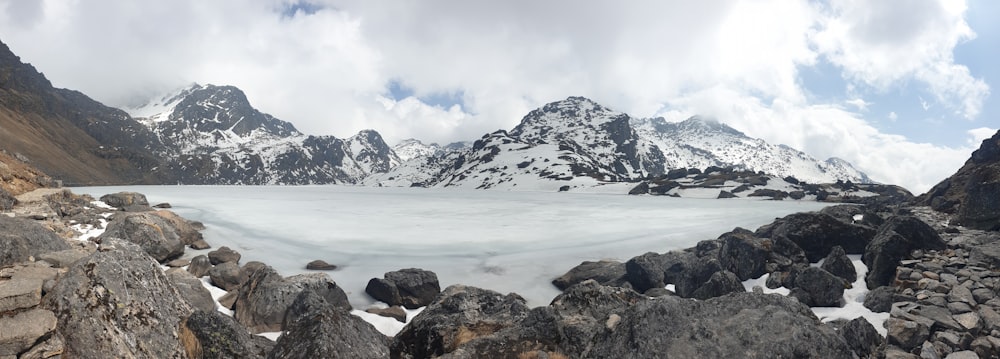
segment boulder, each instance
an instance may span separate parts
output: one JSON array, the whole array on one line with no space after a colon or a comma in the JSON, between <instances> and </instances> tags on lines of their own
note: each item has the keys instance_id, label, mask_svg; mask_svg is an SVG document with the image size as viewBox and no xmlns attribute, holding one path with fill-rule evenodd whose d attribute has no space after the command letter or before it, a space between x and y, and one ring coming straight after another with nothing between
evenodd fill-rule
<instances>
[{"instance_id":1,"label":"boulder","mask_svg":"<svg viewBox=\"0 0 1000 359\"><path fill-rule=\"evenodd\" d=\"M70 249L69 245L55 233L34 221L20 218L14 218L0 215L0 267L26 261L31 257L45 253Z\"/></svg>"},{"instance_id":2,"label":"boulder","mask_svg":"<svg viewBox=\"0 0 1000 359\"><path fill-rule=\"evenodd\" d=\"M415 309L430 304L440 292L440 286L436 274L430 271L414 268L410 268L385 273L384 279L372 278L366 288L366 292L374 298L390 305L400 305L410 309Z\"/></svg>"},{"instance_id":3,"label":"boulder","mask_svg":"<svg viewBox=\"0 0 1000 359\"><path fill-rule=\"evenodd\" d=\"M189 264L187 269L194 277L199 278L208 275L209 271L212 267L209 259L204 255L198 255L191 259L191 263Z\"/></svg>"},{"instance_id":4,"label":"boulder","mask_svg":"<svg viewBox=\"0 0 1000 359\"><path fill-rule=\"evenodd\" d=\"M264 266L252 272L239 288L234 308L234 317L241 323L247 326L253 333L270 332L282 330L282 322L288 309L299 293L306 289L313 290L336 307L347 310L351 309L346 294L326 273L316 273L296 275L286 278L281 277L272 267Z\"/></svg>"},{"instance_id":5,"label":"boulder","mask_svg":"<svg viewBox=\"0 0 1000 359\"><path fill-rule=\"evenodd\" d=\"M646 182L642 182L629 190L628 194L631 195L640 195L649 193L649 184Z\"/></svg>"},{"instance_id":6,"label":"boulder","mask_svg":"<svg viewBox=\"0 0 1000 359\"><path fill-rule=\"evenodd\" d=\"M868 268L868 272L865 277L868 288L872 289L891 283L896 271L901 259L908 258L913 250L922 249L929 249L938 250L946 248L945 242L941 239L940 235L924 222L912 216L894 216L887 219L879 229L874 238L866 248L862 259Z\"/></svg>"},{"instance_id":7,"label":"boulder","mask_svg":"<svg viewBox=\"0 0 1000 359\"><path fill-rule=\"evenodd\" d=\"M369 308L365 310L365 312L381 316L395 319L400 322L405 323L407 318L407 313L402 307L398 306L394 306L387 308Z\"/></svg>"},{"instance_id":8,"label":"boulder","mask_svg":"<svg viewBox=\"0 0 1000 359\"><path fill-rule=\"evenodd\" d=\"M723 270L718 260L713 257L702 258L688 257L686 260L677 265L671 267L673 272L669 276L675 285L675 292L680 296L686 298L693 298L696 292L712 278L714 274Z\"/></svg>"},{"instance_id":9,"label":"boulder","mask_svg":"<svg viewBox=\"0 0 1000 359\"><path fill-rule=\"evenodd\" d=\"M299 293L286 313L283 326L285 331L267 357L272 358L389 358L388 338L382 334L373 326L341 307L327 302L322 295L310 289L304 289Z\"/></svg>"},{"instance_id":10,"label":"boulder","mask_svg":"<svg viewBox=\"0 0 1000 359\"><path fill-rule=\"evenodd\" d=\"M241 270L235 262L226 262L212 267L208 270L208 274L213 285L227 291L230 291L238 288L247 278L241 275Z\"/></svg>"},{"instance_id":11,"label":"boulder","mask_svg":"<svg viewBox=\"0 0 1000 359\"><path fill-rule=\"evenodd\" d=\"M163 210L152 212L152 213L168 221L179 237L180 241L185 245L191 245L198 241L203 241L203 236L195 226L189 221L183 218L171 211Z\"/></svg>"},{"instance_id":12,"label":"boulder","mask_svg":"<svg viewBox=\"0 0 1000 359\"><path fill-rule=\"evenodd\" d=\"M617 285L623 283L626 272L625 264L617 261L607 260L599 261L585 261L573 268L563 275L551 282L562 291L574 285L587 280L593 280L605 285Z\"/></svg>"},{"instance_id":13,"label":"boulder","mask_svg":"<svg viewBox=\"0 0 1000 359\"><path fill-rule=\"evenodd\" d=\"M190 249L201 250L212 248L211 247L205 240L201 239L202 240L197 240L189 244Z\"/></svg>"},{"instance_id":14,"label":"boulder","mask_svg":"<svg viewBox=\"0 0 1000 359\"><path fill-rule=\"evenodd\" d=\"M887 331L887 343L896 345L905 350L910 350L915 348L929 338L930 334L930 328L922 323L890 317L885 324Z\"/></svg>"},{"instance_id":15,"label":"boulder","mask_svg":"<svg viewBox=\"0 0 1000 359\"><path fill-rule=\"evenodd\" d=\"M496 292L478 288L459 285L454 285L447 288L429 305L394 337L390 345L390 353L392 357L403 357L424 358L443 355L476 338L490 335L512 326L527 316L529 310L523 298L515 294L502 295Z\"/></svg>"},{"instance_id":16,"label":"boulder","mask_svg":"<svg viewBox=\"0 0 1000 359\"><path fill-rule=\"evenodd\" d=\"M731 272L724 270L713 273L709 279L691 294L691 298L702 299L706 299L720 296L732 293L744 292L745 288L739 278Z\"/></svg>"},{"instance_id":17,"label":"boulder","mask_svg":"<svg viewBox=\"0 0 1000 359\"><path fill-rule=\"evenodd\" d=\"M25 310L12 315L0 316L0 357L15 357L34 346L38 340L50 335L56 329L57 319L51 311L38 309Z\"/></svg>"},{"instance_id":18,"label":"boulder","mask_svg":"<svg viewBox=\"0 0 1000 359\"><path fill-rule=\"evenodd\" d=\"M182 255L184 251L184 246L172 224L162 217L150 212L124 213L113 216L106 230L98 239L102 241L109 238L116 238L123 239L138 245L151 256L159 262L163 262L173 259Z\"/></svg>"},{"instance_id":19,"label":"boulder","mask_svg":"<svg viewBox=\"0 0 1000 359\"><path fill-rule=\"evenodd\" d=\"M164 272L167 277L178 291L182 298L184 298L192 309L198 310L211 311L216 309L216 303L208 289L205 288L200 280L181 268L172 268Z\"/></svg>"},{"instance_id":20,"label":"boulder","mask_svg":"<svg viewBox=\"0 0 1000 359\"><path fill-rule=\"evenodd\" d=\"M738 196L737 196L731 192L724 190L722 190L717 197L717 199L721 199L738 198Z\"/></svg>"},{"instance_id":21,"label":"boulder","mask_svg":"<svg viewBox=\"0 0 1000 359\"><path fill-rule=\"evenodd\" d=\"M196 310L182 322L180 329L181 341L189 358L229 358L233 359L250 358L264 358L274 345L270 340L250 334L246 329L232 318L214 310Z\"/></svg>"},{"instance_id":22,"label":"boulder","mask_svg":"<svg viewBox=\"0 0 1000 359\"><path fill-rule=\"evenodd\" d=\"M666 283L664 283L664 255L653 252L647 252L647 253L634 257L625 263L625 278L632 286L636 291L643 292L651 288L664 287Z\"/></svg>"},{"instance_id":23,"label":"boulder","mask_svg":"<svg viewBox=\"0 0 1000 359\"><path fill-rule=\"evenodd\" d=\"M766 267L770 254L770 241L763 240L754 236L754 233L742 228L737 228L732 231L721 235L719 239L721 246L718 255L719 262L722 268L735 274L740 281L757 278L767 273Z\"/></svg>"},{"instance_id":24,"label":"boulder","mask_svg":"<svg viewBox=\"0 0 1000 359\"><path fill-rule=\"evenodd\" d=\"M847 342L830 327L821 323L806 306L784 296L753 293L738 293L703 301L666 297L639 302L625 310L614 327L597 335L587 356L593 358L731 358L750 356L764 358L794 357L811 358L853 358L854 354Z\"/></svg>"},{"instance_id":25,"label":"boulder","mask_svg":"<svg viewBox=\"0 0 1000 359\"><path fill-rule=\"evenodd\" d=\"M306 265L306 269L311 270L333 270L337 269L337 265L330 264L325 261L321 260L313 260Z\"/></svg>"},{"instance_id":26,"label":"boulder","mask_svg":"<svg viewBox=\"0 0 1000 359\"><path fill-rule=\"evenodd\" d=\"M785 239L789 240L803 250L809 262L816 262L828 255L834 246L840 246L849 254L862 254L876 232L868 227L849 224L823 213L808 212L806 213L795 213L779 219L772 223L761 227L754 234L760 238L770 238L774 240Z\"/></svg>"},{"instance_id":27,"label":"boulder","mask_svg":"<svg viewBox=\"0 0 1000 359\"><path fill-rule=\"evenodd\" d=\"M817 267L807 267L795 277L795 287L803 290L808 296L808 300L802 301L805 304L812 307L838 307L842 304L844 292L846 284L844 280L824 270Z\"/></svg>"},{"instance_id":28,"label":"boulder","mask_svg":"<svg viewBox=\"0 0 1000 359\"><path fill-rule=\"evenodd\" d=\"M43 306L54 312L58 320L58 330L65 343L64 357L97 358L133 358L138 357L161 358L179 358L184 356L184 350L180 343L177 329L182 318L187 317L192 311L155 261L138 246L130 242L108 238L109 243L114 249L97 252L79 261L64 274L43 300Z\"/></svg>"},{"instance_id":29,"label":"boulder","mask_svg":"<svg viewBox=\"0 0 1000 359\"><path fill-rule=\"evenodd\" d=\"M850 258L847 257L845 252L841 246L835 246L827 256L823 260L823 262L820 268L844 280L848 283L852 283L856 280L858 275L855 267Z\"/></svg>"},{"instance_id":30,"label":"boulder","mask_svg":"<svg viewBox=\"0 0 1000 359\"><path fill-rule=\"evenodd\" d=\"M144 194L133 192L117 192L119 193L107 194L100 197L100 200L110 206L121 209L131 206L149 206L149 203Z\"/></svg>"},{"instance_id":31,"label":"boulder","mask_svg":"<svg viewBox=\"0 0 1000 359\"><path fill-rule=\"evenodd\" d=\"M207 254L211 264L216 265L223 263L229 262L238 263L241 258L241 254L234 250L226 246L224 246L212 251Z\"/></svg>"},{"instance_id":32,"label":"boulder","mask_svg":"<svg viewBox=\"0 0 1000 359\"><path fill-rule=\"evenodd\" d=\"M37 260L45 261L55 267L62 268L67 268L74 264L74 263L90 254L90 253L85 250L79 249L68 249L59 251L49 252L38 254L36 257Z\"/></svg>"},{"instance_id":33,"label":"boulder","mask_svg":"<svg viewBox=\"0 0 1000 359\"><path fill-rule=\"evenodd\" d=\"M0 281L0 313L16 311L22 309L28 309L36 306L40 303L42 295L42 281L34 279L15 279Z\"/></svg>"},{"instance_id":34,"label":"boulder","mask_svg":"<svg viewBox=\"0 0 1000 359\"><path fill-rule=\"evenodd\" d=\"M882 286L869 291L866 295L863 305L874 312L890 312L893 303L907 301L916 301L915 297L903 295L896 292L894 288L890 286Z\"/></svg>"},{"instance_id":35,"label":"boulder","mask_svg":"<svg viewBox=\"0 0 1000 359\"><path fill-rule=\"evenodd\" d=\"M840 335L843 337L850 347L859 358L876 358L879 353L879 349L883 345L884 340L873 325L868 321L861 317L848 321L840 321L831 323Z\"/></svg>"}]
</instances>

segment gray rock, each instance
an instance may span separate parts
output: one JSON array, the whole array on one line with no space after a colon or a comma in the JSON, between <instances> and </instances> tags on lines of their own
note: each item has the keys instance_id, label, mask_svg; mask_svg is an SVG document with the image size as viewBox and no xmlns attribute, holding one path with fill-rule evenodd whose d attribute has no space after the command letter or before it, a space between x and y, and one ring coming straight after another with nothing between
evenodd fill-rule
<instances>
[{"instance_id":1,"label":"gray rock","mask_svg":"<svg viewBox=\"0 0 1000 359\"><path fill-rule=\"evenodd\" d=\"M828 255L834 246L840 246L849 254L862 254L875 233L870 227L854 225L840 221L830 215L819 213L796 213L779 219L772 223L761 227L755 233L757 237L775 239L788 239L802 249L810 262L816 262Z\"/></svg>"},{"instance_id":2,"label":"gray rock","mask_svg":"<svg viewBox=\"0 0 1000 359\"><path fill-rule=\"evenodd\" d=\"M64 268L68 268L77 261L89 255L90 253L81 249L69 249L65 250L43 253L38 254L35 259L41 260L51 264L55 267Z\"/></svg>"},{"instance_id":3,"label":"gray rock","mask_svg":"<svg viewBox=\"0 0 1000 359\"><path fill-rule=\"evenodd\" d=\"M242 277L240 267L234 262L227 262L214 266L208 270L208 274L213 285L228 291L238 288L246 279L243 275Z\"/></svg>"},{"instance_id":4,"label":"gray rock","mask_svg":"<svg viewBox=\"0 0 1000 359\"><path fill-rule=\"evenodd\" d=\"M1000 315L995 310L988 306L983 305L985 306L981 306L976 310L983 322L983 326L986 331L1000 330Z\"/></svg>"},{"instance_id":5,"label":"gray rock","mask_svg":"<svg viewBox=\"0 0 1000 359\"><path fill-rule=\"evenodd\" d=\"M551 282L562 291L574 285L589 279L595 280L599 283L607 285L611 285L622 282L626 273L625 264L617 261L605 260L599 261L584 261L579 265L571 269L566 273Z\"/></svg>"},{"instance_id":6,"label":"gray rock","mask_svg":"<svg viewBox=\"0 0 1000 359\"><path fill-rule=\"evenodd\" d=\"M398 304L410 309L415 309L430 304L441 291L439 282L437 276L434 272L416 268L409 268L385 273L384 278L395 285L398 290L401 301L400 303L390 303L390 305Z\"/></svg>"},{"instance_id":7,"label":"gray rock","mask_svg":"<svg viewBox=\"0 0 1000 359\"><path fill-rule=\"evenodd\" d=\"M745 289L738 277L731 272L724 270L713 273L711 277L701 286L691 294L691 298L702 299L708 299L732 293L745 292Z\"/></svg>"},{"instance_id":8,"label":"gray rock","mask_svg":"<svg viewBox=\"0 0 1000 359\"><path fill-rule=\"evenodd\" d=\"M828 255L824 258L823 263L820 268L838 277L843 279L849 283L853 283L857 278L857 271L851 260L847 256L844 250L839 246L835 246Z\"/></svg>"},{"instance_id":9,"label":"gray rock","mask_svg":"<svg viewBox=\"0 0 1000 359\"><path fill-rule=\"evenodd\" d=\"M367 284L365 290L372 298L390 305L400 305L402 301L397 287L391 282L381 278L371 278Z\"/></svg>"},{"instance_id":10,"label":"gray rock","mask_svg":"<svg viewBox=\"0 0 1000 359\"><path fill-rule=\"evenodd\" d=\"M1000 268L1000 241L993 241L985 243L971 246L969 260L976 263L981 263L992 268Z\"/></svg>"},{"instance_id":11,"label":"gray rock","mask_svg":"<svg viewBox=\"0 0 1000 359\"><path fill-rule=\"evenodd\" d=\"M977 304L974 296L971 291L967 287L959 285L960 286L955 286L949 291L948 296L948 300L951 302L958 302L965 303L971 306L976 306Z\"/></svg>"},{"instance_id":12,"label":"gray rock","mask_svg":"<svg viewBox=\"0 0 1000 359\"><path fill-rule=\"evenodd\" d=\"M633 287L636 291L643 292L651 288L664 287L666 283L664 281L664 255L653 252L649 252L632 258L625 263L625 278Z\"/></svg>"},{"instance_id":13,"label":"gray rock","mask_svg":"<svg viewBox=\"0 0 1000 359\"><path fill-rule=\"evenodd\" d=\"M246 329L232 318L214 310L205 311L196 309L182 324L180 328L180 334L189 358L216 358L221 359L264 358L274 345L270 340L250 334Z\"/></svg>"},{"instance_id":14,"label":"gray rock","mask_svg":"<svg viewBox=\"0 0 1000 359\"><path fill-rule=\"evenodd\" d=\"M143 213L121 213L114 216L108 225L106 231L98 238L102 241L111 238L123 239L138 245L148 254L161 263L183 255L184 245L170 222L154 213L145 212Z\"/></svg>"},{"instance_id":15,"label":"gray rock","mask_svg":"<svg viewBox=\"0 0 1000 359\"><path fill-rule=\"evenodd\" d=\"M198 255L191 259L191 263L189 265L187 269L194 277L199 278L209 274L209 270L213 267L206 255Z\"/></svg>"},{"instance_id":16,"label":"gray rock","mask_svg":"<svg viewBox=\"0 0 1000 359\"><path fill-rule=\"evenodd\" d=\"M189 244L190 249L201 250L212 248L211 247L205 240L201 239L202 240L197 240Z\"/></svg>"},{"instance_id":17,"label":"gray rock","mask_svg":"<svg viewBox=\"0 0 1000 359\"><path fill-rule=\"evenodd\" d=\"M181 297L154 260L138 246L129 242L111 239L107 239L115 249L96 253L79 261L62 276L53 289L43 300L43 306L53 311L58 319L58 330L65 342L64 357L102 358L109 357L124 358L129 357L180 358L185 354L178 337L179 321L190 314L191 309Z\"/></svg>"},{"instance_id":18,"label":"gray rock","mask_svg":"<svg viewBox=\"0 0 1000 359\"><path fill-rule=\"evenodd\" d=\"M304 289L297 296L287 311L283 325L285 332L278 340L274 348L269 354L268 358L389 358L388 338L377 331L372 325L353 315L347 310L326 301L323 296L310 289Z\"/></svg>"},{"instance_id":19,"label":"gray rock","mask_svg":"<svg viewBox=\"0 0 1000 359\"><path fill-rule=\"evenodd\" d=\"M980 318L977 313L973 312L968 312L966 313L958 314L953 316L954 320L959 324L967 331L974 334L979 332L982 326L982 322Z\"/></svg>"},{"instance_id":20,"label":"gray rock","mask_svg":"<svg viewBox=\"0 0 1000 359\"><path fill-rule=\"evenodd\" d=\"M306 265L306 269L311 270L333 270L337 269L337 265L330 264L325 261L321 260L313 260Z\"/></svg>"},{"instance_id":21,"label":"gray rock","mask_svg":"<svg viewBox=\"0 0 1000 359\"><path fill-rule=\"evenodd\" d=\"M947 355L944 359L979 359L980 357L974 351L968 350L961 351L957 351Z\"/></svg>"},{"instance_id":22,"label":"gray rock","mask_svg":"<svg viewBox=\"0 0 1000 359\"><path fill-rule=\"evenodd\" d=\"M211 311L216 309L216 302L212 297L210 292L205 288L200 280L181 268L171 268L164 273L178 291L182 298L186 300L191 308L198 310Z\"/></svg>"},{"instance_id":23,"label":"gray rock","mask_svg":"<svg viewBox=\"0 0 1000 359\"><path fill-rule=\"evenodd\" d=\"M795 283L795 288L802 289L808 296L810 300L803 303L809 306L826 307L835 307L840 306L843 301L843 295L845 288L845 284L844 280L824 270L817 267L808 267L796 276Z\"/></svg>"},{"instance_id":24,"label":"gray rock","mask_svg":"<svg viewBox=\"0 0 1000 359\"><path fill-rule=\"evenodd\" d=\"M973 351L981 358L988 358L992 356L997 356L997 352L994 347L991 341L985 337L980 337L973 340L970 344L969 349Z\"/></svg>"},{"instance_id":25,"label":"gray rock","mask_svg":"<svg viewBox=\"0 0 1000 359\"><path fill-rule=\"evenodd\" d=\"M188 259L179 258L170 261L166 263L163 264L167 266L167 267L176 268L184 267L190 265L190 260Z\"/></svg>"},{"instance_id":26,"label":"gray rock","mask_svg":"<svg viewBox=\"0 0 1000 359\"><path fill-rule=\"evenodd\" d=\"M13 280L0 281L0 313L35 307L40 303L42 290L42 281L31 279L17 279Z\"/></svg>"},{"instance_id":27,"label":"gray rock","mask_svg":"<svg viewBox=\"0 0 1000 359\"><path fill-rule=\"evenodd\" d=\"M198 228L191 222L170 211L164 210L160 210L151 213L161 217L171 223L172 227L177 234L181 242L185 245L191 245L199 241L203 241L203 237Z\"/></svg>"},{"instance_id":28,"label":"gray rock","mask_svg":"<svg viewBox=\"0 0 1000 359\"><path fill-rule=\"evenodd\" d=\"M700 258L687 257L686 260L679 265L679 272L671 275L674 279L676 293L680 296L686 298L693 298L696 292L711 279L713 275L723 270L716 257Z\"/></svg>"},{"instance_id":29,"label":"gray rock","mask_svg":"<svg viewBox=\"0 0 1000 359\"><path fill-rule=\"evenodd\" d=\"M906 216L892 216L880 227L874 238L866 248L863 260L869 270L866 276L866 283L870 289L890 284L895 274L897 266L901 260L908 257L913 250L922 249L943 249L947 246L935 230L924 222L914 217Z\"/></svg>"},{"instance_id":30,"label":"gray rock","mask_svg":"<svg viewBox=\"0 0 1000 359\"><path fill-rule=\"evenodd\" d=\"M343 290L325 273L317 273L305 274L282 278L273 268L265 266L250 273L248 278L238 289L238 293L234 308L234 317L241 323L247 326L253 333L270 332L282 330L282 322L289 307L301 291L308 289L312 290L319 294L330 303L345 310L350 310L351 307Z\"/></svg>"},{"instance_id":31,"label":"gray rock","mask_svg":"<svg viewBox=\"0 0 1000 359\"><path fill-rule=\"evenodd\" d=\"M613 330L604 331L597 336L587 358L652 358L656 357L681 358L723 358L746 357L749 353L762 358L793 357L834 358L853 358L854 354L844 339L817 319L807 307L783 296L751 293L737 293L704 301L667 297L639 302L625 310L620 321Z\"/></svg>"},{"instance_id":32,"label":"gray rock","mask_svg":"<svg viewBox=\"0 0 1000 359\"><path fill-rule=\"evenodd\" d=\"M861 358L876 358L880 348L883 344L884 340L872 324L863 318L859 317L849 321L844 321L837 323L832 323L838 332L845 340L856 355Z\"/></svg>"},{"instance_id":33,"label":"gray rock","mask_svg":"<svg viewBox=\"0 0 1000 359\"><path fill-rule=\"evenodd\" d=\"M6 266L19 262L27 261L30 257L45 253L70 249L69 245L51 230L34 221L20 218L14 218L0 215L0 267Z\"/></svg>"},{"instance_id":34,"label":"gray rock","mask_svg":"<svg viewBox=\"0 0 1000 359\"><path fill-rule=\"evenodd\" d=\"M217 265L228 262L238 263L241 258L240 254L226 246L224 246L208 253L208 257L212 265Z\"/></svg>"},{"instance_id":35,"label":"gray rock","mask_svg":"<svg viewBox=\"0 0 1000 359\"><path fill-rule=\"evenodd\" d=\"M454 351L462 344L472 339L490 335L515 324L527 316L529 310L523 298L514 294L503 295L492 291L459 285L454 285L447 288L419 315L413 318L407 326L393 338L390 347L391 357L404 357L423 358L442 355Z\"/></svg>"},{"instance_id":36,"label":"gray rock","mask_svg":"<svg viewBox=\"0 0 1000 359\"><path fill-rule=\"evenodd\" d=\"M110 206L121 209L130 206L149 206L149 203L144 194L133 192L117 192L119 193L107 194L100 197L100 200Z\"/></svg>"},{"instance_id":37,"label":"gray rock","mask_svg":"<svg viewBox=\"0 0 1000 359\"><path fill-rule=\"evenodd\" d=\"M886 322L887 334L887 339L890 344L896 345L905 350L910 350L920 345L930 337L930 328L922 324L916 322L894 318L890 317Z\"/></svg>"},{"instance_id":38,"label":"gray rock","mask_svg":"<svg viewBox=\"0 0 1000 359\"><path fill-rule=\"evenodd\" d=\"M368 313L390 318L396 319L397 321L405 323L407 318L407 314L402 307L398 306L394 306L387 308L369 308L365 310Z\"/></svg>"},{"instance_id":39,"label":"gray rock","mask_svg":"<svg viewBox=\"0 0 1000 359\"><path fill-rule=\"evenodd\" d=\"M49 334L55 329L57 321L54 315L51 311L39 309L31 309L31 310L19 312L13 315L7 316L0 316L0 356L15 356L25 351L30 348L41 338Z\"/></svg>"},{"instance_id":40,"label":"gray rock","mask_svg":"<svg viewBox=\"0 0 1000 359\"><path fill-rule=\"evenodd\" d=\"M733 273L742 281L759 277L766 273L766 266L770 253L770 241L763 240L754 236L754 233L742 228L737 228L732 231L724 234L717 239L722 243L717 257L722 268Z\"/></svg>"}]
</instances>

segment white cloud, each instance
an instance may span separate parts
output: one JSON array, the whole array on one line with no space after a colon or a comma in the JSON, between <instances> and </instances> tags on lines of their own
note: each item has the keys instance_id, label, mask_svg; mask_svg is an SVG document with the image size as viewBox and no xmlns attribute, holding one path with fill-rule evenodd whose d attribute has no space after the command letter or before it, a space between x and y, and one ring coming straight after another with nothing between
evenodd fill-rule
<instances>
[{"instance_id":1,"label":"white cloud","mask_svg":"<svg viewBox=\"0 0 1000 359\"><path fill-rule=\"evenodd\" d=\"M988 139L998 132L998 130L994 128L981 127L973 129L966 131L970 136L968 143L972 148L978 148L984 140Z\"/></svg>"},{"instance_id":2,"label":"white cloud","mask_svg":"<svg viewBox=\"0 0 1000 359\"><path fill-rule=\"evenodd\" d=\"M890 121L895 122L898 118L897 112L891 111L887 117Z\"/></svg>"},{"instance_id":3,"label":"white cloud","mask_svg":"<svg viewBox=\"0 0 1000 359\"><path fill-rule=\"evenodd\" d=\"M881 133L860 115L842 108L845 103L862 113L867 112L866 92L909 86L924 87L934 96L926 106L941 104L971 118L980 112L990 88L952 58L953 47L976 36L963 19L964 2L919 0L907 3L904 17L894 1L832 0L827 4L804 0L679 2L545 1L516 0L497 2L327 0L317 12L283 15L281 10L295 1L183 0L153 2L107 1L92 2L0 0L0 33L15 52L47 74L56 85L77 89L116 106L193 82L237 85L257 108L293 123L306 133L348 136L364 128L375 128L390 142L412 137L440 143L476 139L484 133L513 127L531 108L572 95L582 95L636 116L706 114L718 117L749 134L800 148L818 157L838 156L853 162L879 180L903 184L916 192L927 188L967 158L968 148L952 149ZM816 65L821 58L835 65L847 77L847 102L819 103L809 100L798 71ZM418 99L442 93L460 93L463 106L444 108L427 105ZM387 99L389 81L397 81L413 91L415 98Z\"/></svg>"}]
</instances>

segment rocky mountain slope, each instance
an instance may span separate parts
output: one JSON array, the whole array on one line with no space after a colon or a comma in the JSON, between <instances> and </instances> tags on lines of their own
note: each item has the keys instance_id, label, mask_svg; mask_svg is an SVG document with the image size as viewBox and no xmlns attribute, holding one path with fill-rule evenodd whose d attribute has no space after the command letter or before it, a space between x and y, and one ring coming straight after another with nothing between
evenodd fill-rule
<instances>
[{"instance_id":1,"label":"rocky mountain slope","mask_svg":"<svg viewBox=\"0 0 1000 359\"><path fill-rule=\"evenodd\" d=\"M232 86L194 85L130 111L166 146L163 152L170 174L166 183L203 184L307 184L354 183L372 173L384 172L401 162L376 131L366 130L346 139L339 139L332 136L311 136L300 133L293 125L253 108L242 91Z\"/></svg>"},{"instance_id":2,"label":"rocky mountain slope","mask_svg":"<svg viewBox=\"0 0 1000 359\"><path fill-rule=\"evenodd\" d=\"M927 193L917 199L921 204L930 206L936 210L952 214L956 223L972 228L994 230L1000 228L1000 161L1000 131L992 137L983 141L979 149L973 152L970 158L955 174L936 185Z\"/></svg>"},{"instance_id":3,"label":"rocky mountain slope","mask_svg":"<svg viewBox=\"0 0 1000 359\"><path fill-rule=\"evenodd\" d=\"M365 184L393 186L457 186L479 188L515 188L548 190L595 186L611 182L633 182L662 175L672 169L723 167L745 171L762 172L779 177L792 176L811 183L832 183L839 180L857 183L870 183L871 179L845 161L835 158L819 161L800 151L752 138L724 124L695 117L679 123L669 123L662 119L636 119L626 114L614 111L583 97L571 97L565 100L550 103L526 115L518 126L509 131L499 131L485 135L469 148L457 151L447 151L437 147L418 146L419 142L408 141L400 145L412 159L386 173L374 175L365 180Z\"/></svg>"},{"instance_id":4,"label":"rocky mountain slope","mask_svg":"<svg viewBox=\"0 0 1000 359\"><path fill-rule=\"evenodd\" d=\"M4 44L0 42L0 149L19 155L43 171L71 185L156 183L159 160L153 153L164 150L163 144L144 126L134 121L123 111L105 106L76 91L54 88L50 82L32 66L23 62Z\"/></svg>"}]
</instances>

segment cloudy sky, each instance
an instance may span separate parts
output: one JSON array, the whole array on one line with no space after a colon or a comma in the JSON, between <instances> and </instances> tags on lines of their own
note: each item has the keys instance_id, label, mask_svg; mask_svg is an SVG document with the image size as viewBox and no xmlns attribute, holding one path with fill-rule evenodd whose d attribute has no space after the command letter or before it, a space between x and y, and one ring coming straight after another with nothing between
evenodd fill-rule
<instances>
[{"instance_id":1,"label":"cloudy sky","mask_svg":"<svg viewBox=\"0 0 1000 359\"><path fill-rule=\"evenodd\" d=\"M56 86L77 89L111 106L127 107L194 82L234 85L244 90L255 107L292 123L305 133L347 137L366 127L378 130L391 144L410 137L438 143L474 139L495 129L510 129L532 108L577 94L637 117L660 116L679 121L696 114L714 117L751 136L801 149L818 158L842 157L880 181L899 184L919 193L957 170L983 138L991 136L1000 125L1000 104L991 93L1000 81L1000 53L1000 1L923 0L573 1L507 1L223 0L120 1L106 0L0 0L0 40L46 75Z\"/></svg>"}]
</instances>

